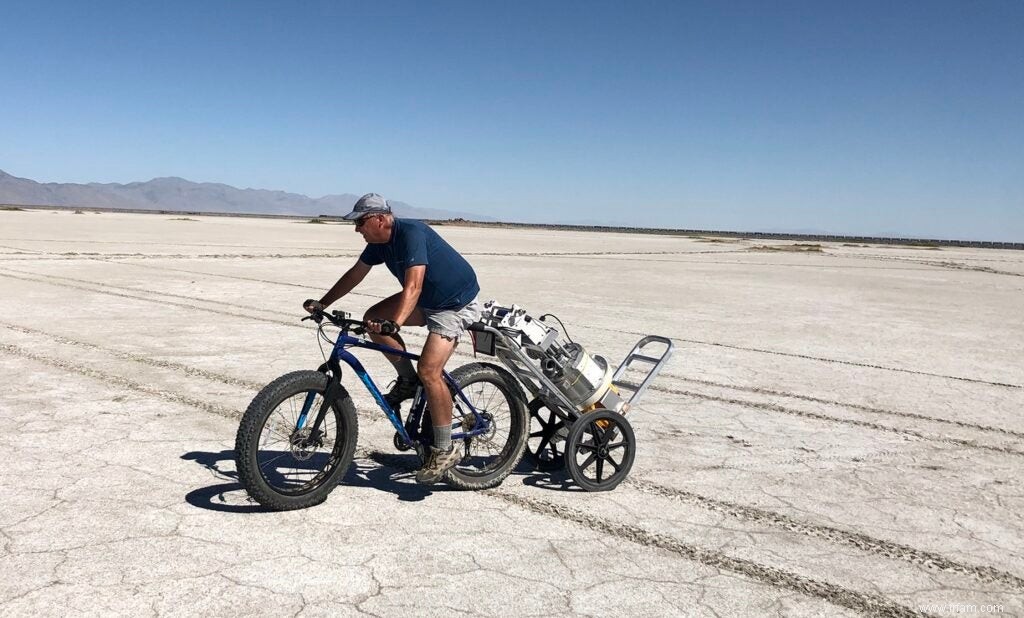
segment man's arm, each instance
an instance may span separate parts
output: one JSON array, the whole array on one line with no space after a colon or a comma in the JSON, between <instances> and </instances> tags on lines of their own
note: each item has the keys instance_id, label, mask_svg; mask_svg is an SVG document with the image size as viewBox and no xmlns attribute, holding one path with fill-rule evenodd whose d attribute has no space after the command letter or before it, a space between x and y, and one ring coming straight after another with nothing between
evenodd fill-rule
<instances>
[{"instance_id":1,"label":"man's arm","mask_svg":"<svg viewBox=\"0 0 1024 618\"><path fill-rule=\"evenodd\" d=\"M421 292L427 266L422 264L409 267L405 272L403 289L400 295L400 300L398 312L395 321L400 325L404 324L415 308Z\"/></svg>"},{"instance_id":2,"label":"man's arm","mask_svg":"<svg viewBox=\"0 0 1024 618\"><path fill-rule=\"evenodd\" d=\"M362 281L369 272L372 267L359 259L350 269L343 274L330 290L325 293L323 297L319 301L325 308L333 303L347 294Z\"/></svg>"}]
</instances>

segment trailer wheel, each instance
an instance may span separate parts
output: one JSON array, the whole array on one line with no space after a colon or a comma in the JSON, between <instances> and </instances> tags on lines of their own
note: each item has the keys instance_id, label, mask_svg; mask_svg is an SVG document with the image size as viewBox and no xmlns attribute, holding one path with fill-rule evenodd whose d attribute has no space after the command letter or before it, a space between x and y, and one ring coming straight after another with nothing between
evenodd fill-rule
<instances>
[{"instance_id":1,"label":"trailer wheel","mask_svg":"<svg viewBox=\"0 0 1024 618\"><path fill-rule=\"evenodd\" d=\"M565 467L565 439L568 432L565 422L557 415L538 397L529 402L528 409L530 420L530 430L525 453L527 458L537 471L554 471Z\"/></svg>"},{"instance_id":2,"label":"trailer wheel","mask_svg":"<svg viewBox=\"0 0 1024 618\"><path fill-rule=\"evenodd\" d=\"M609 410L599 409L582 415L571 425L566 441L564 460L571 478L585 491L605 491L613 489L628 475L635 457L636 445L634 433L630 424L621 414Z\"/></svg>"}]
</instances>

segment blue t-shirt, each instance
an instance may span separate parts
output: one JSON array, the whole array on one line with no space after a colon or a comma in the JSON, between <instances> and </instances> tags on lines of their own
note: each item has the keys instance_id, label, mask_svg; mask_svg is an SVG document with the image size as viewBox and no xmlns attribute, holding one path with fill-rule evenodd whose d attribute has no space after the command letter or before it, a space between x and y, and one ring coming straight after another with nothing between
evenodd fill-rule
<instances>
[{"instance_id":1,"label":"blue t-shirt","mask_svg":"<svg viewBox=\"0 0 1024 618\"><path fill-rule=\"evenodd\" d=\"M418 265L427 266L417 306L428 309L459 309L474 300L480 291L475 273L467 261L429 226L419 220L395 218L390 241L382 244L368 244L359 259L369 266L385 263L390 272L404 285L405 271L410 267Z\"/></svg>"}]
</instances>

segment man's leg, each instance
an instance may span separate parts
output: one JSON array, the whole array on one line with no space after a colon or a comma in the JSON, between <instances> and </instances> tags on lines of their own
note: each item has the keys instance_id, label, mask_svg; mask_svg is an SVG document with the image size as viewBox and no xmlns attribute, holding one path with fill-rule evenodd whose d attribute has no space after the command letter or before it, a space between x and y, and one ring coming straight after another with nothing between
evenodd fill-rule
<instances>
[{"instance_id":1,"label":"man's leg","mask_svg":"<svg viewBox=\"0 0 1024 618\"><path fill-rule=\"evenodd\" d=\"M393 407L402 401L414 396L417 380L417 373L410 359L390 354L383 354L395 368L398 374L399 380L392 392L386 396ZM364 321L373 320L397 320L400 301L399 294L395 294L379 302L368 309L364 315ZM386 335L377 333L368 333L371 339L378 344L407 350L403 338L398 334ZM415 308L405 322L405 326L423 326L425 322L423 313L419 308Z\"/></svg>"},{"instance_id":2,"label":"man's leg","mask_svg":"<svg viewBox=\"0 0 1024 618\"><path fill-rule=\"evenodd\" d=\"M461 453L452 447L451 438L452 415L453 408L452 395L444 381L442 373L457 344L457 339L431 332L428 336L418 364L417 373L426 393L434 434L434 450L428 459L427 464L417 475L417 482L432 483L440 479L446 470L454 465L461 458Z\"/></svg>"},{"instance_id":3,"label":"man's leg","mask_svg":"<svg viewBox=\"0 0 1024 618\"><path fill-rule=\"evenodd\" d=\"M457 341L435 333L429 333L418 364L417 372L427 394L432 424L436 426L451 426L453 405L452 400L452 395L444 381L442 373L455 348Z\"/></svg>"}]
</instances>

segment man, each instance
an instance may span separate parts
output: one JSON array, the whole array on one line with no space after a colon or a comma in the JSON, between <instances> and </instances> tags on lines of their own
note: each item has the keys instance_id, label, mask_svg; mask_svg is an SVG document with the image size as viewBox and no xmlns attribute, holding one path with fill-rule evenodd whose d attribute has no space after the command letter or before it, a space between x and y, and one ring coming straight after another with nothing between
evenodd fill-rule
<instances>
[{"instance_id":1,"label":"man","mask_svg":"<svg viewBox=\"0 0 1024 618\"><path fill-rule=\"evenodd\" d=\"M368 244L357 261L319 301L307 300L304 306L309 311L325 308L344 296L363 280L373 266L383 263L402 285L402 290L370 307L364 314L371 339L379 344L407 349L399 334L386 335L381 333L381 320L392 320L400 326L428 326L428 336L416 369L408 358L384 354L399 372L395 387L384 397L397 412L400 402L413 397L420 382L426 392L434 435L434 443L425 464L417 474L417 482L429 484L436 482L461 459L461 453L451 442L453 400L441 374L465 328L480 318L480 309L476 299L479 289L475 273L466 260L427 225L417 220L395 218L387 201L378 194L370 193L360 198L345 219L355 221L355 229Z\"/></svg>"}]
</instances>

